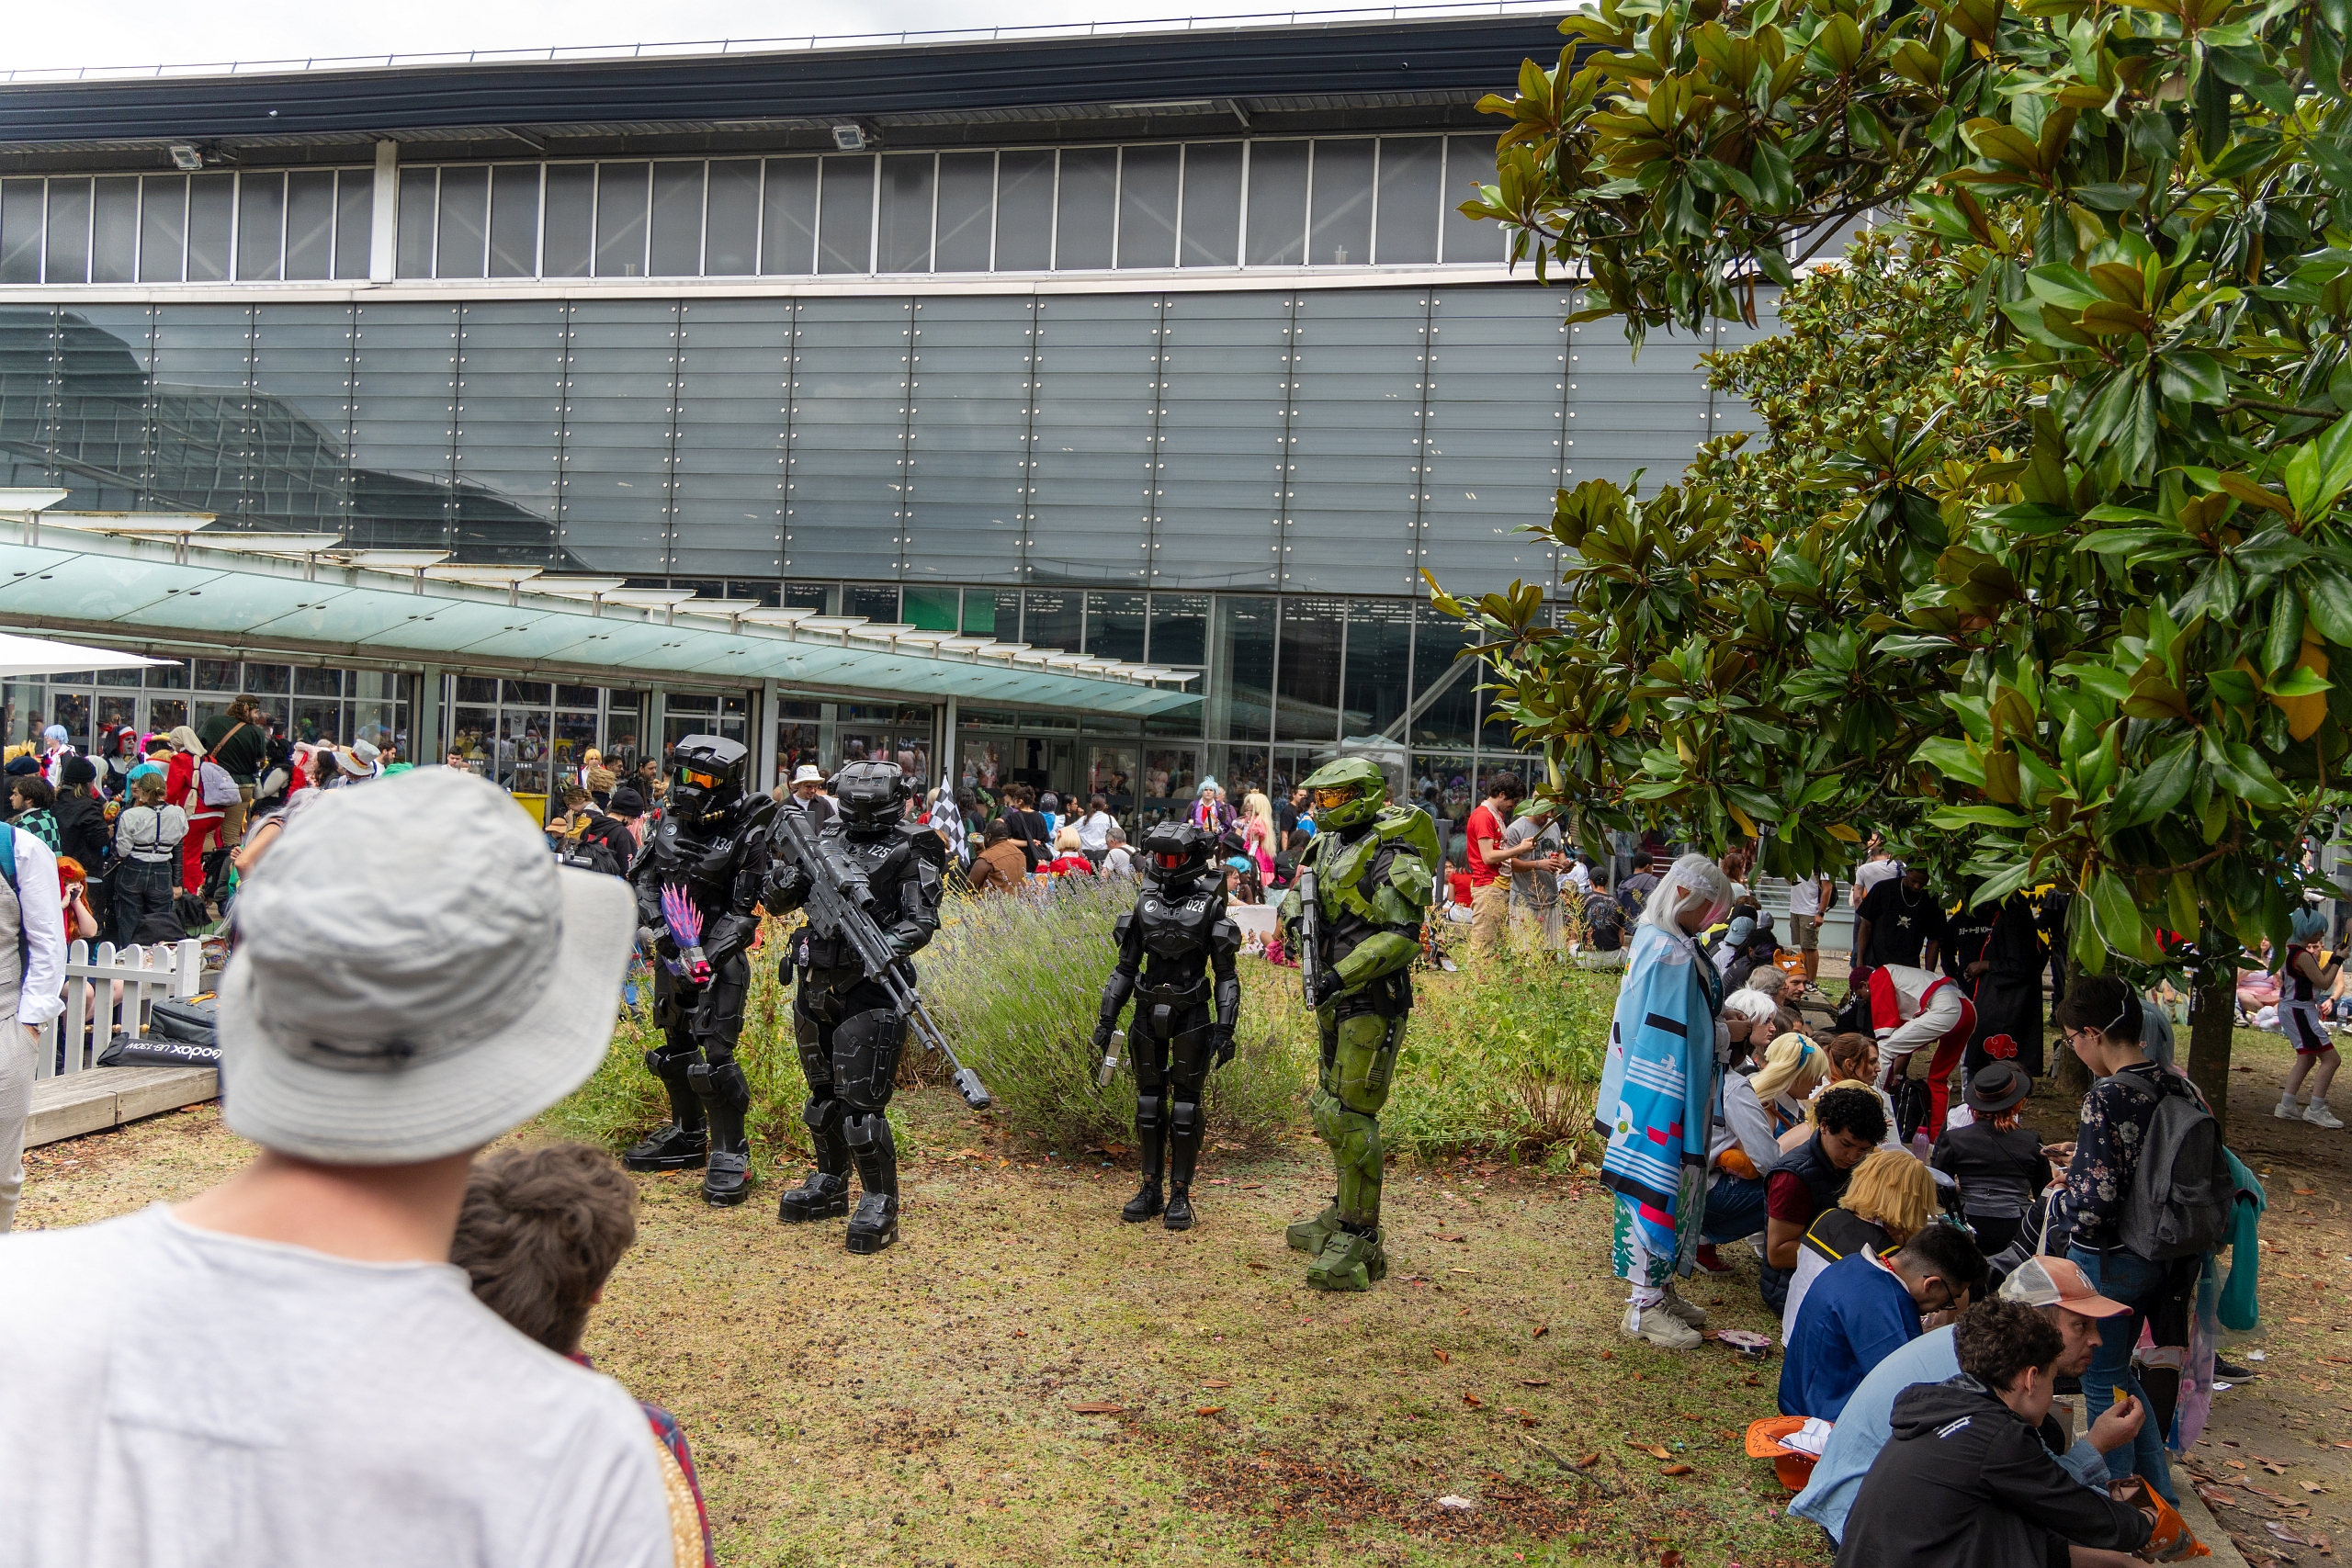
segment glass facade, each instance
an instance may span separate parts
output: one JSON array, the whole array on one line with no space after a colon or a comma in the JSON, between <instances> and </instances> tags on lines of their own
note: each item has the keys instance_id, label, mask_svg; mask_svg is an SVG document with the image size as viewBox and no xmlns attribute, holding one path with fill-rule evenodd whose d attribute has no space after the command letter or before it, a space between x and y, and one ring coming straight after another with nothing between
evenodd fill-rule
<instances>
[{"instance_id":1,"label":"glass facade","mask_svg":"<svg viewBox=\"0 0 2352 1568\"><path fill-rule=\"evenodd\" d=\"M407 756L416 678L398 671L343 669L269 660L198 658L155 667L11 679L0 684L0 733L8 746L34 740L49 724L66 728L72 745L86 753L98 744L99 732L131 728L143 736L186 725L194 727L223 713L233 697L247 694L274 716L282 732L296 741L347 744L359 739L395 746Z\"/></svg>"},{"instance_id":2,"label":"glass facade","mask_svg":"<svg viewBox=\"0 0 2352 1568\"><path fill-rule=\"evenodd\" d=\"M1744 410L1708 395L1690 342L1655 333L1636 361L1607 323L1566 328L1569 291L1468 281L1445 287L1047 294L328 302L0 303L0 483L64 485L76 509L185 508L220 513L231 526L339 531L356 547L447 547L463 558L657 578L851 581L1415 596L1422 567L1453 583L1549 576L1550 547L1520 529L1548 515L1555 489L1583 478L1678 474L1698 439L1743 423Z\"/></svg>"},{"instance_id":3,"label":"glass facade","mask_svg":"<svg viewBox=\"0 0 2352 1568\"><path fill-rule=\"evenodd\" d=\"M363 279L368 276L373 170L360 169L13 178L0 181L0 284L77 284ZM450 265L463 266L465 225L470 220L478 243L484 220L466 193L487 194L487 171L469 171L450 184ZM413 258L424 268L413 276L433 276L434 256L427 252ZM483 276L477 257L473 272L444 271L439 276Z\"/></svg>"}]
</instances>

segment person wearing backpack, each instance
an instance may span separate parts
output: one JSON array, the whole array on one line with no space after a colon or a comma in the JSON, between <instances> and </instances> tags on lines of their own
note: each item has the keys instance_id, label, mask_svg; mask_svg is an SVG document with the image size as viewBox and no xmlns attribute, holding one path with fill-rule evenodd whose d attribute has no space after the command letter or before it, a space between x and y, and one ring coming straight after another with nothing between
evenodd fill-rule
<instances>
[{"instance_id":1,"label":"person wearing backpack","mask_svg":"<svg viewBox=\"0 0 2352 1568\"><path fill-rule=\"evenodd\" d=\"M21 1155L38 1052L44 1044L46 1025L62 1012L67 942L57 863L48 843L19 827L0 825L0 1235L11 1229L23 1177Z\"/></svg>"},{"instance_id":2,"label":"person wearing backpack","mask_svg":"<svg viewBox=\"0 0 2352 1568\"><path fill-rule=\"evenodd\" d=\"M2221 1243L2232 1216L2236 1187L2211 1114L2187 1078L2147 1060L2143 1045L2143 1011L2137 994L2112 975L2076 976L2055 1010L2065 1042L2097 1077L2082 1104L2077 1137L2065 1177L2066 1205L2074 1225L2068 1254L2097 1292L2128 1309L2100 1323L2101 1343L2082 1380L2089 1420L2095 1421L2115 1404L2118 1389L2145 1403L2147 1396L2132 1361L2144 1323L2184 1282L2192 1289L2202 1255ZM2109 1470L2115 1482L2141 1474L2169 1501L2177 1500L2160 1424L2151 1420L2130 1445L2109 1455Z\"/></svg>"}]
</instances>

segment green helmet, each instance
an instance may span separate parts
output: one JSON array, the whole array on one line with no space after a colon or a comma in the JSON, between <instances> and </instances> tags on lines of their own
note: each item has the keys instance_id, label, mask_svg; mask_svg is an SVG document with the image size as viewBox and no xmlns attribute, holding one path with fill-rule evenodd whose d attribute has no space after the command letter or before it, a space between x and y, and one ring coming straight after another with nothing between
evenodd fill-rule
<instances>
[{"instance_id":1,"label":"green helmet","mask_svg":"<svg viewBox=\"0 0 2352 1568\"><path fill-rule=\"evenodd\" d=\"M1388 803L1388 791L1385 774L1374 762L1360 758L1343 758L1325 764L1303 782L1308 793L1314 819L1319 828L1343 829L1371 822Z\"/></svg>"}]
</instances>

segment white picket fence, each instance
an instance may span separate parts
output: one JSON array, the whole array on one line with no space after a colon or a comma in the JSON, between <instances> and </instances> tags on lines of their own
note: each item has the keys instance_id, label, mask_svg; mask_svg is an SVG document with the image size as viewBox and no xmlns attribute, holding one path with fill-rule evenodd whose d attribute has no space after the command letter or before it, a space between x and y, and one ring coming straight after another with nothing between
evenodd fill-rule
<instances>
[{"instance_id":1,"label":"white picket fence","mask_svg":"<svg viewBox=\"0 0 2352 1568\"><path fill-rule=\"evenodd\" d=\"M68 948L62 1013L46 1028L35 1054L36 1079L82 1071L95 1066L118 1034L135 1035L143 1030L154 1001L198 995L202 965L201 943L192 938L175 944L118 948L111 942L98 944L94 956L87 942L75 941ZM119 1003L113 998L116 984L121 987Z\"/></svg>"}]
</instances>

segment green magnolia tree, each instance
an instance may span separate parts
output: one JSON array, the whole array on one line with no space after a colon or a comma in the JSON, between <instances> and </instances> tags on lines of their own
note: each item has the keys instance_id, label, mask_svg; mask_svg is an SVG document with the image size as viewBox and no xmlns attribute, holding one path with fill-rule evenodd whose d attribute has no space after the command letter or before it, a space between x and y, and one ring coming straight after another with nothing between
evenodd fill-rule
<instances>
[{"instance_id":1,"label":"green magnolia tree","mask_svg":"<svg viewBox=\"0 0 2352 1568\"><path fill-rule=\"evenodd\" d=\"M1480 625L1502 709L1603 812L1680 818L1703 833L1763 832L1767 868L1794 874L1844 856L1860 820L1904 825L1986 901L2044 882L2075 892L2070 955L2083 968L2177 963L2180 936L2216 971L2200 988L2191 1071L2219 1107L2225 1100L2231 967L2240 945L2284 938L2304 836L2338 805L2352 702L2328 671L2352 644L2352 542L2342 504L2352 483L2352 122L2341 80L2352 0L2128 0L2128 4L1790 0L1611 0L1561 25L1572 40L1554 67L1525 65L1498 149L1497 180L1463 211L1509 227L1516 256L1587 278L1584 318L1621 317L1629 334L1758 316L1758 293L1780 286L1785 336L1716 369L1763 411L1770 438L1758 452L1714 443L1679 484L1648 495L1595 482L1563 493L1548 527L1566 562L1557 615L1527 585L1449 605ZM1870 241L1840 272L1798 277L1839 226L1874 209L1903 216L1911 242Z\"/></svg>"}]
</instances>

